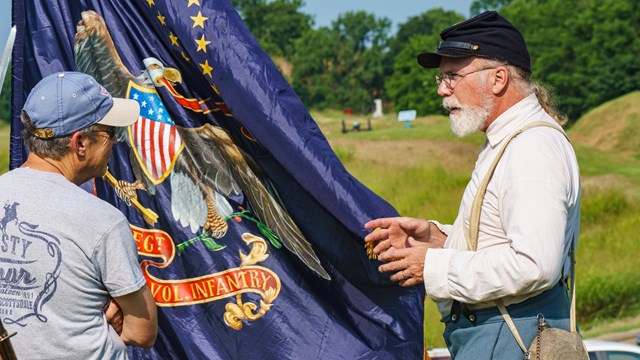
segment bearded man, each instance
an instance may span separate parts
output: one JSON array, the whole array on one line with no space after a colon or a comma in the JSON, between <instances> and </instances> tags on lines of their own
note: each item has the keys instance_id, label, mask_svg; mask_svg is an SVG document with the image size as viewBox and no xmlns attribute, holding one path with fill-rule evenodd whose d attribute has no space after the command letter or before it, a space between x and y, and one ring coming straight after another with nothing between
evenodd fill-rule
<instances>
[{"instance_id":1,"label":"bearded man","mask_svg":"<svg viewBox=\"0 0 640 360\"><path fill-rule=\"evenodd\" d=\"M519 30L496 12L486 12L444 30L441 34L442 41L437 50L418 55L418 63L426 68L440 68L436 81L444 108L449 111L452 130L461 137L481 130L486 135L486 141L479 155L470 181L465 190L455 222L451 225L444 225L436 221L404 217L376 219L365 224L366 229L376 229L364 240L377 243L374 251L382 263L380 272L392 272L391 279L403 286L424 284L427 295L437 303L446 326L444 336L448 348L455 359L521 359L524 351L502 316L499 306L505 305L526 347L531 344L537 332L538 314L543 314L545 322L555 328L569 329L570 309L566 283L569 273L569 253L574 250L579 230L579 209L581 193L579 170L574 151L560 126L563 120L549 104L549 96L542 86L530 80L531 64L525 41Z\"/></svg>"}]
</instances>

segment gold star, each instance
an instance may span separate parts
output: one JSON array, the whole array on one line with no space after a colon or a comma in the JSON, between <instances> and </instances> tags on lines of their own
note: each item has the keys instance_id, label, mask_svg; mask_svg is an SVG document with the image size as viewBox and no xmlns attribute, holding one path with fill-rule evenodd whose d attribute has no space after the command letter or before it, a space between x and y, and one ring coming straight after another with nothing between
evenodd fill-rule
<instances>
[{"instance_id":1,"label":"gold star","mask_svg":"<svg viewBox=\"0 0 640 360\"><path fill-rule=\"evenodd\" d=\"M212 77L211 72L213 69L208 63L208 59L207 61L206 59L204 64L199 64L203 69L203 75L208 75L211 77Z\"/></svg>"},{"instance_id":2,"label":"gold star","mask_svg":"<svg viewBox=\"0 0 640 360\"><path fill-rule=\"evenodd\" d=\"M206 17L202 16L201 12L199 11L197 16L193 16L189 17L194 21L193 27L191 28L195 28L197 26L201 26L204 30L204 21L209 19Z\"/></svg>"},{"instance_id":3,"label":"gold star","mask_svg":"<svg viewBox=\"0 0 640 360\"><path fill-rule=\"evenodd\" d=\"M174 45L179 47L178 41L178 37L176 36L175 36L171 31L169 35L172 45Z\"/></svg>"},{"instance_id":4,"label":"gold star","mask_svg":"<svg viewBox=\"0 0 640 360\"><path fill-rule=\"evenodd\" d=\"M186 56L187 55L183 52L181 52L182 57L186 60L185 61L189 62L190 60L190 58Z\"/></svg>"},{"instance_id":5,"label":"gold star","mask_svg":"<svg viewBox=\"0 0 640 360\"><path fill-rule=\"evenodd\" d=\"M149 6L152 7L150 6L155 5L154 0L146 0Z\"/></svg>"},{"instance_id":6,"label":"gold star","mask_svg":"<svg viewBox=\"0 0 640 360\"><path fill-rule=\"evenodd\" d=\"M165 17L166 16L162 16L160 12L158 10L158 15L157 17L160 22L163 26L166 26Z\"/></svg>"},{"instance_id":7,"label":"gold star","mask_svg":"<svg viewBox=\"0 0 640 360\"><path fill-rule=\"evenodd\" d=\"M199 2L199 0L189 0L188 4L188 8L189 7L194 4L200 6L201 6Z\"/></svg>"},{"instance_id":8,"label":"gold star","mask_svg":"<svg viewBox=\"0 0 640 360\"><path fill-rule=\"evenodd\" d=\"M201 38L202 39L197 40L197 39L195 40L198 45L197 51L199 51L201 50L206 53L206 46L212 42L210 41L206 41L204 35L204 33Z\"/></svg>"},{"instance_id":9,"label":"gold star","mask_svg":"<svg viewBox=\"0 0 640 360\"><path fill-rule=\"evenodd\" d=\"M214 91L218 96L220 95L218 90L215 84L211 84L211 86Z\"/></svg>"}]
</instances>

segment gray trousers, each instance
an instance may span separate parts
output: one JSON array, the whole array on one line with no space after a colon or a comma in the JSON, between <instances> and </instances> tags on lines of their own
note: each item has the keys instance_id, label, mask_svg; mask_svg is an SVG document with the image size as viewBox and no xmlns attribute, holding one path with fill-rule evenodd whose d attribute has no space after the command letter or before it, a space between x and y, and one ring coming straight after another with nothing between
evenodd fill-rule
<instances>
[{"instance_id":1,"label":"gray trousers","mask_svg":"<svg viewBox=\"0 0 640 360\"><path fill-rule=\"evenodd\" d=\"M444 316L441 321L446 324L444 335L445 342L455 360L487 360L491 359L508 360L522 359L524 354L514 337L497 307L493 307L474 311L476 322L472 323L467 316L460 316L454 323L451 319L451 315ZM542 313L551 327L569 330L569 323L570 307L566 285L558 284L553 288L541 294L517 304L509 305L507 309L515 324L523 341L528 348L537 334L537 315Z\"/></svg>"}]
</instances>

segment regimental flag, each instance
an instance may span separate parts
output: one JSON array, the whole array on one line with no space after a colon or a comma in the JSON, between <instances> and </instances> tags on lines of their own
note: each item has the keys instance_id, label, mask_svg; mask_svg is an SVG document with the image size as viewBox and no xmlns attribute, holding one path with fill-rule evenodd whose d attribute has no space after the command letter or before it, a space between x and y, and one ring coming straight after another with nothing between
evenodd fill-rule
<instances>
[{"instance_id":1,"label":"regimental flag","mask_svg":"<svg viewBox=\"0 0 640 360\"><path fill-rule=\"evenodd\" d=\"M55 71L76 70L91 74L115 96L137 99L143 111L139 120L125 133L119 133L107 174L92 185L96 195L112 203L128 217L138 249L141 267L159 309L160 333L153 350L130 348L132 358L171 359L410 359L422 357L422 309L424 296L422 287L401 288L377 272L378 262L368 258L363 245L364 223L373 218L398 215L393 208L348 174L298 97L243 24L237 12L225 1L185 0L89 0L83 1L13 0L13 21L18 30L13 55L11 169L21 165L26 155L19 133L21 129L19 114L27 94L41 78Z\"/></svg>"}]
</instances>

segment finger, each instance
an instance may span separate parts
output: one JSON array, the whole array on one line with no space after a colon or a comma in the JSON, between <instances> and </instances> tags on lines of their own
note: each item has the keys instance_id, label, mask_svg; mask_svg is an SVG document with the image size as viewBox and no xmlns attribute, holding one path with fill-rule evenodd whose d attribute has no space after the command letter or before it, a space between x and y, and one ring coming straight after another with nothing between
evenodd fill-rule
<instances>
[{"instance_id":1,"label":"finger","mask_svg":"<svg viewBox=\"0 0 640 360\"><path fill-rule=\"evenodd\" d=\"M374 231L366 235L364 239L366 243L367 242L377 241L384 240L388 238L389 232L387 229L380 228L376 228Z\"/></svg>"},{"instance_id":2,"label":"finger","mask_svg":"<svg viewBox=\"0 0 640 360\"><path fill-rule=\"evenodd\" d=\"M395 273L395 274L391 276L391 280L395 282L400 282L408 280L404 270L402 270Z\"/></svg>"},{"instance_id":3,"label":"finger","mask_svg":"<svg viewBox=\"0 0 640 360\"><path fill-rule=\"evenodd\" d=\"M395 261L400 257L396 255L397 249L391 248L391 242L387 240L377 245L374 249L374 253L378 254L378 260L382 262L386 262Z\"/></svg>"},{"instance_id":4,"label":"finger","mask_svg":"<svg viewBox=\"0 0 640 360\"><path fill-rule=\"evenodd\" d=\"M403 259L394 259L396 260L391 260L379 266L379 268L378 268L380 272L400 272L405 269L406 269L406 266Z\"/></svg>"},{"instance_id":5,"label":"finger","mask_svg":"<svg viewBox=\"0 0 640 360\"><path fill-rule=\"evenodd\" d=\"M410 277L407 279L400 282L399 283L400 286L405 287L409 287L418 285L422 285L424 282L422 277L421 276L419 277Z\"/></svg>"},{"instance_id":6,"label":"finger","mask_svg":"<svg viewBox=\"0 0 640 360\"><path fill-rule=\"evenodd\" d=\"M384 254L391 249L392 249L392 242L388 239L381 241L374 247L373 252L375 253L379 256ZM389 258L388 254L385 258ZM378 258L381 260L383 259Z\"/></svg>"},{"instance_id":7,"label":"finger","mask_svg":"<svg viewBox=\"0 0 640 360\"><path fill-rule=\"evenodd\" d=\"M389 217L387 218L382 218L374 219L369 221L364 225L365 229L369 229L369 230L373 229L377 227L385 228L390 226L392 223L398 219L398 217Z\"/></svg>"}]
</instances>

